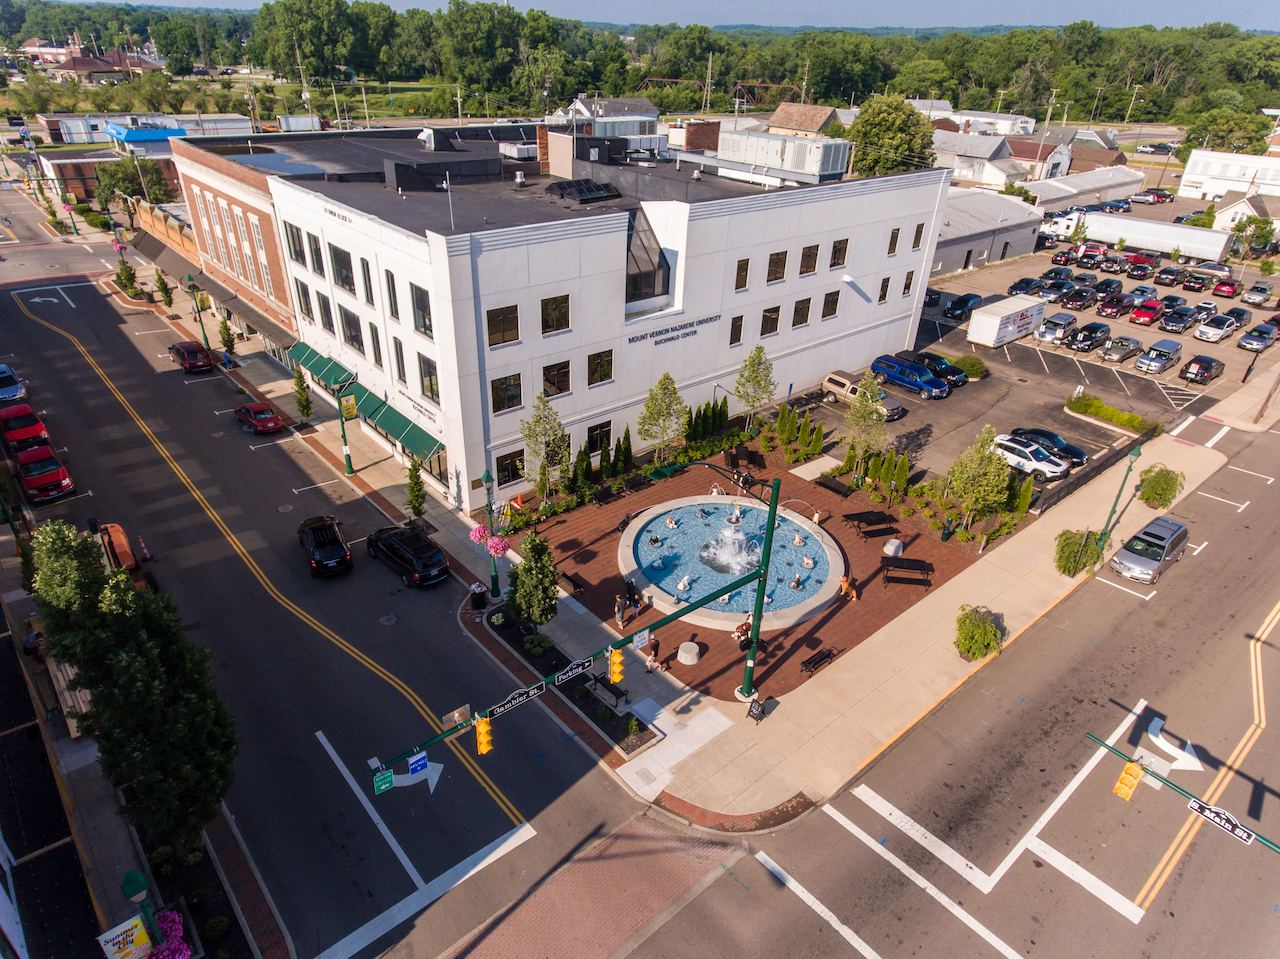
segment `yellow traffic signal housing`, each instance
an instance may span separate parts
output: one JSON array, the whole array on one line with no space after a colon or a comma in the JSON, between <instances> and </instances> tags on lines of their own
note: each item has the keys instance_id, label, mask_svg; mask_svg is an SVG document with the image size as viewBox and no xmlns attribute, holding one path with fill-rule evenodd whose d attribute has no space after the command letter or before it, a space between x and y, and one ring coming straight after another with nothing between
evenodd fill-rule
<instances>
[{"instance_id":1,"label":"yellow traffic signal housing","mask_svg":"<svg viewBox=\"0 0 1280 959\"><path fill-rule=\"evenodd\" d=\"M1115 794L1127 801L1131 800L1134 791L1143 774L1143 768L1135 763L1127 763L1113 790Z\"/></svg>"},{"instance_id":2,"label":"yellow traffic signal housing","mask_svg":"<svg viewBox=\"0 0 1280 959\"><path fill-rule=\"evenodd\" d=\"M477 749L480 756L492 750L493 746L491 728L491 721L487 718L479 718L476 723Z\"/></svg>"},{"instance_id":3,"label":"yellow traffic signal housing","mask_svg":"<svg viewBox=\"0 0 1280 959\"><path fill-rule=\"evenodd\" d=\"M611 683L616 684L620 683L623 678L623 655L621 649L613 649L610 655L610 669L609 678Z\"/></svg>"}]
</instances>

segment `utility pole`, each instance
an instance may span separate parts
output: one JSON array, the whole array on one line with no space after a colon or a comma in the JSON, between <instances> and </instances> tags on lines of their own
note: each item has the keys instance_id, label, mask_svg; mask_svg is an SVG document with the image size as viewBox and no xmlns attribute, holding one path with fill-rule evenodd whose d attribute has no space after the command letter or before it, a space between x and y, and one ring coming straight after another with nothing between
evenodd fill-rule
<instances>
[{"instance_id":1,"label":"utility pole","mask_svg":"<svg viewBox=\"0 0 1280 959\"><path fill-rule=\"evenodd\" d=\"M341 128L341 113L336 96L336 87L333 81L331 79L331 92L335 109L335 122L338 123L339 128Z\"/></svg>"},{"instance_id":2,"label":"utility pole","mask_svg":"<svg viewBox=\"0 0 1280 959\"><path fill-rule=\"evenodd\" d=\"M810 65L810 58L807 57L802 83L802 94L801 103L807 103L807 83Z\"/></svg>"},{"instance_id":3,"label":"utility pole","mask_svg":"<svg viewBox=\"0 0 1280 959\"><path fill-rule=\"evenodd\" d=\"M1104 87L1096 88L1097 92L1095 99L1095 103L1091 111L1088 125L1090 127L1098 111L1101 93L1107 88Z\"/></svg>"},{"instance_id":4,"label":"utility pole","mask_svg":"<svg viewBox=\"0 0 1280 959\"><path fill-rule=\"evenodd\" d=\"M1038 147L1036 159L1036 164L1042 164L1042 160L1041 156L1042 150L1051 120L1053 108L1056 101L1056 94L1059 88L1053 88L1051 92L1045 124L1042 130L1042 135Z\"/></svg>"},{"instance_id":5,"label":"utility pole","mask_svg":"<svg viewBox=\"0 0 1280 959\"><path fill-rule=\"evenodd\" d=\"M1067 116L1069 112L1069 108L1073 101L1065 101L1064 111L1061 126L1065 128L1067 121Z\"/></svg>"},{"instance_id":6,"label":"utility pole","mask_svg":"<svg viewBox=\"0 0 1280 959\"><path fill-rule=\"evenodd\" d=\"M309 118L313 116L310 101L310 93L302 64L299 47L295 36L294 41L296 55L302 89L302 98L306 105Z\"/></svg>"},{"instance_id":7,"label":"utility pole","mask_svg":"<svg viewBox=\"0 0 1280 959\"><path fill-rule=\"evenodd\" d=\"M1005 90L1001 89L997 91L999 95L997 106L995 113L998 114L1000 113L1003 99L1004 95L1008 92Z\"/></svg>"},{"instance_id":8,"label":"utility pole","mask_svg":"<svg viewBox=\"0 0 1280 959\"><path fill-rule=\"evenodd\" d=\"M456 99L459 125L461 125L463 121L462 114L462 99L460 89L460 84L456 84L456 91L455 95Z\"/></svg>"},{"instance_id":9,"label":"utility pole","mask_svg":"<svg viewBox=\"0 0 1280 959\"><path fill-rule=\"evenodd\" d=\"M702 107L702 113L708 113L710 109L712 88L712 66L713 54L709 53L707 70Z\"/></svg>"},{"instance_id":10,"label":"utility pole","mask_svg":"<svg viewBox=\"0 0 1280 959\"><path fill-rule=\"evenodd\" d=\"M366 126L371 127L370 119L367 101L367 97L365 85L361 84L362 97L364 106L364 110L366 121Z\"/></svg>"},{"instance_id":11,"label":"utility pole","mask_svg":"<svg viewBox=\"0 0 1280 959\"><path fill-rule=\"evenodd\" d=\"M1143 85L1139 84L1134 87L1130 105L1127 111L1124 123L1128 125L1132 111L1137 98L1137 94Z\"/></svg>"}]
</instances>

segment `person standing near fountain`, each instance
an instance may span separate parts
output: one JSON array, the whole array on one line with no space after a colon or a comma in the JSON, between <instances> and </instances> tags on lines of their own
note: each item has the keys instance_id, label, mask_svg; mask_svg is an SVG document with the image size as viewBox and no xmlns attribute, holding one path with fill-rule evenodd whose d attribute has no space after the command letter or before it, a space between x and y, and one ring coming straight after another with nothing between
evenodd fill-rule
<instances>
[{"instance_id":1,"label":"person standing near fountain","mask_svg":"<svg viewBox=\"0 0 1280 959\"><path fill-rule=\"evenodd\" d=\"M626 596L629 606L631 607L633 620L639 616L640 610L640 596L633 580L626 580Z\"/></svg>"},{"instance_id":2,"label":"person standing near fountain","mask_svg":"<svg viewBox=\"0 0 1280 959\"><path fill-rule=\"evenodd\" d=\"M620 630L623 627L625 614L627 606L622 594L615 594L615 620Z\"/></svg>"},{"instance_id":3,"label":"person standing near fountain","mask_svg":"<svg viewBox=\"0 0 1280 959\"><path fill-rule=\"evenodd\" d=\"M657 636L651 634L647 648L647 652L646 673L652 672L655 665L660 673L664 668L658 660L659 650L659 642Z\"/></svg>"}]
</instances>

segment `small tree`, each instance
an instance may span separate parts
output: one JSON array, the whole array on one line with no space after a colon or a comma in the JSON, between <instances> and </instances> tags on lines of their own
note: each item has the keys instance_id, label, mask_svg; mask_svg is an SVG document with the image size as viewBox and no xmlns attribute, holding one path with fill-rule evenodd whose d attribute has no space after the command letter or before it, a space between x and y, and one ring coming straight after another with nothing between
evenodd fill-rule
<instances>
[{"instance_id":1,"label":"small tree","mask_svg":"<svg viewBox=\"0 0 1280 959\"><path fill-rule=\"evenodd\" d=\"M889 443L884 414L878 399L882 389L869 369L859 383L856 394L851 398L845 420L846 431L849 437L851 449L856 446L865 458L870 452L883 450Z\"/></svg>"},{"instance_id":2,"label":"small tree","mask_svg":"<svg viewBox=\"0 0 1280 959\"><path fill-rule=\"evenodd\" d=\"M1016 502L1015 511L1020 515L1024 515L1028 512L1034 491L1033 480L1029 475L1023 483L1018 494Z\"/></svg>"},{"instance_id":3,"label":"small tree","mask_svg":"<svg viewBox=\"0 0 1280 959\"><path fill-rule=\"evenodd\" d=\"M559 573L554 566L550 547L546 539L536 533L528 533L521 542L522 561L519 565L514 598L519 615L538 629L546 625L557 613Z\"/></svg>"},{"instance_id":4,"label":"small tree","mask_svg":"<svg viewBox=\"0 0 1280 959\"><path fill-rule=\"evenodd\" d=\"M983 607L973 607L967 603L959 607L956 623L956 638L954 642L959 652L973 661L1000 651L1003 632L990 610Z\"/></svg>"},{"instance_id":5,"label":"small tree","mask_svg":"<svg viewBox=\"0 0 1280 959\"><path fill-rule=\"evenodd\" d=\"M728 398L727 395L722 397L719 406L718 429L722 431L727 429L729 425L729 417Z\"/></svg>"},{"instance_id":6,"label":"small tree","mask_svg":"<svg viewBox=\"0 0 1280 959\"><path fill-rule=\"evenodd\" d=\"M796 441L802 450L807 448L811 441L812 433L812 426L809 412L806 411L796 434Z\"/></svg>"},{"instance_id":7,"label":"small tree","mask_svg":"<svg viewBox=\"0 0 1280 959\"><path fill-rule=\"evenodd\" d=\"M734 391L738 399L748 410L748 427L751 423L754 409L768 404L772 401L777 389L777 385L774 379L772 365L763 347L757 344L743 362L740 368L735 382ZM725 421L721 428L727 426L727 395L724 399L724 415Z\"/></svg>"},{"instance_id":8,"label":"small tree","mask_svg":"<svg viewBox=\"0 0 1280 959\"><path fill-rule=\"evenodd\" d=\"M556 412L544 392L540 392L535 400L530 418L520 421L520 432L525 444L525 455L522 465L522 475L524 479L534 485L539 496L546 498L550 491L555 472L568 467L571 455L569 438Z\"/></svg>"},{"instance_id":9,"label":"small tree","mask_svg":"<svg viewBox=\"0 0 1280 959\"><path fill-rule=\"evenodd\" d=\"M990 513L1003 507L1007 500L1009 467L994 448L995 429L987 424L980 433L975 443L961 454L948 471L948 486L950 495L959 503L964 513L964 525L966 530L976 518Z\"/></svg>"},{"instance_id":10,"label":"small tree","mask_svg":"<svg viewBox=\"0 0 1280 959\"><path fill-rule=\"evenodd\" d=\"M1077 218L1077 222L1069 237L1070 241L1074 244L1079 244L1088 241L1088 230L1084 218L1081 216Z\"/></svg>"},{"instance_id":11,"label":"small tree","mask_svg":"<svg viewBox=\"0 0 1280 959\"><path fill-rule=\"evenodd\" d=\"M234 353L236 336L229 324L228 320L224 317L220 322L218 332L221 343L225 352L229 354Z\"/></svg>"},{"instance_id":12,"label":"small tree","mask_svg":"<svg viewBox=\"0 0 1280 959\"><path fill-rule=\"evenodd\" d=\"M301 421L300 425L306 425L309 418L313 412L313 402L309 385L306 380L303 368L299 365L294 368L294 382L293 386L295 403Z\"/></svg>"},{"instance_id":13,"label":"small tree","mask_svg":"<svg viewBox=\"0 0 1280 959\"><path fill-rule=\"evenodd\" d=\"M823 425L819 419L814 421L812 438L808 450L809 455L814 457L822 455L825 443L825 439Z\"/></svg>"},{"instance_id":14,"label":"small tree","mask_svg":"<svg viewBox=\"0 0 1280 959\"><path fill-rule=\"evenodd\" d=\"M697 421L700 410L697 414L691 408L687 408L686 413L686 418L683 433L686 443L693 443L697 438Z\"/></svg>"},{"instance_id":15,"label":"small tree","mask_svg":"<svg viewBox=\"0 0 1280 959\"><path fill-rule=\"evenodd\" d=\"M882 454L877 452L872 454L868 462L866 476L869 482L874 483L878 482L883 463Z\"/></svg>"},{"instance_id":16,"label":"small tree","mask_svg":"<svg viewBox=\"0 0 1280 959\"><path fill-rule=\"evenodd\" d=\"M910 473L910 463L905 452L898 457L893 480L896 484L897 491L899 496L904 496L906 492Z\"/></svg>"},{"instance_id":17,"label":"small tree","mask_svg":"<svg viewBox=\"0 0 1280 959\"><path fill-rule=\"evenodd\" d=\"M161 272L157 271L155 279L155 289L161 296L163 304L167 307L171 307L173 303L173 291Z\"/></svg>"},{"instance_id":18,"label":"small tree","mask_svg":"<svg viewBox=\"0 0 1280 959\"><path fill-rule=\"evenodd\" d=\"M422 463L416 456L411 456L407 469L406 498L406 507L415 517L419 518L423 515L426 498L426 492L421 473Z\"/></svg>"},{"instance_id":19,"label":"small tree","mask_svg":"<svg viewBox=\"0 0 1280 959\"><path fill-rule=\"evenodd\" d=\"M1124 250L1126 246L1126 239L1122 237L1117 239L1114 245L1114 249L1118 252L1120 252Z\"/></svg>"},{"instance_id":20,"label":"small tree","mask_svg":"<svg viewBox=\"0 0 1280 959\"><path fill-rule=\"evenodd\" d=\"M1001 190L1001 194L1015 196L1030 204L1034 205L1036 201L1035 195L1026 187L1011 181L1005 188Z\"/></svg>"},{"instance_id":21,"label":"small tree","mask_svg":"<svg viewBox=\"0 0 1280 959\"><path fill-rule=\"evenodd\" d=\"M669 372L664 372L655 387L650 389L638 420L638 434L642 439L656 443L655 457L659 463L663 461L672 442L678 434L680 426L687 418L688 408L680 396L674 380Z\"/></svg>"},{"instance_id":22,"label":"small tree","mask_svg":"<svg viewBox=\"0 0 1280 959\"><path fill-rule=\"evenodd\" d=\"M1258 262L1257 267L1262 276L1270 276L1274 274L1275 270L1275 262L1269 259L1263 259Z\"/></svg>"},{"instance_id":23,"label":"small tree","mask_svg":"<svg viewBox=\"0 0 1280 959\"><path fill-rule=\"evenodd\" d=\"M624 428L621 451L622 465L621 472L628 473L632 471L634 467L629 425Z\"/></svg>"},{"instance_id":24,"label":"small tree","mask_svg":"<svg viewBox=\"0 0 1280 959\"><path fill-rule=\"evenodd\" d=\"M1055 566L1059 573L1071 577L1101 561L1107 542L1100 542L1101 538L1097 532L1076 530L1063 530L1056 536L1055 557Z\"/></svg>"},{"instance_id":25,"label":"small tree","mask_svg":"<svg viewBox=\"0 0 1280 959\"><path fill-rule=\"evenodd\" d=\"M615 440L612 459L611 470L612 474L616 476L624 475L625 470L624 466L623 443L622 438ZM602 461L605 454L606 451L602 453Z\"/></svg>"},{"instance_id":26,"label":"small tree","mask_svg":"<svg viewBox=\"0 0 1280 959\"><path fill-rule=\"evenodd\" d=\"M611 478L614 473L609 448L606 444L600 451L600 474L602 483Z\"/></svg>"},{"instance_id":27,"label":"small tree","mask_svg":"<svg viewBox=\"0 0 1280 959\"><path fill-rule=\"evenodd\" d=\"M889 448L885 453L882 460L879 474L876 478L885 489L888 490L896 472L896 464L897 456L896 452L893 448Z\"/></svg>"},{"instance_id":28,"label":"small tree","mask_svg":"<svg viewBox=\"0 0 1280 959\"><path fill-rule=\"evenodd\" d=\"M1202 213L1192 215L1182 222L1186 225L1198 226L1208 228L1213 228L1216 220L1216 205L1211 203Z\"/></svg>"}]
</instances>

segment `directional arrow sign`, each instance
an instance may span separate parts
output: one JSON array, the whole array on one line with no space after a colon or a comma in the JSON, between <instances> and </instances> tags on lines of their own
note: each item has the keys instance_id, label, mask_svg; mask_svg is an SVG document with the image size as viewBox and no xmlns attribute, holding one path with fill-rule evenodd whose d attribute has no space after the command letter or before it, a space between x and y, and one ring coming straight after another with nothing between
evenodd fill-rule
<instances>
[{"instance_id":1,"label":"directional arrow sign","mask_svg":"<svg viewBox=\"0 0 1280 959\"><path fill-rule=\"evenodd\" d=\"M1190 741L1186 742L1184 750L1180 752L1177 748L1163 739L1162 734L1164 719L1157 717L1152 719L1148 730L1148 734L1155 745L1172 757L1171 770L1203 771L1203 767Z\"/></svg>"},{"instance_id":2,"label":"directional arrow sign","mask_svg":"<svg viewBox=\"0 0 1280 959\"><path fill-rule=\"evenodd\" d=\"M55 303L60 302L55 298L38 297L36 298L31 298L30 302L53 302Z\"/></svg>"}]
</instances>

